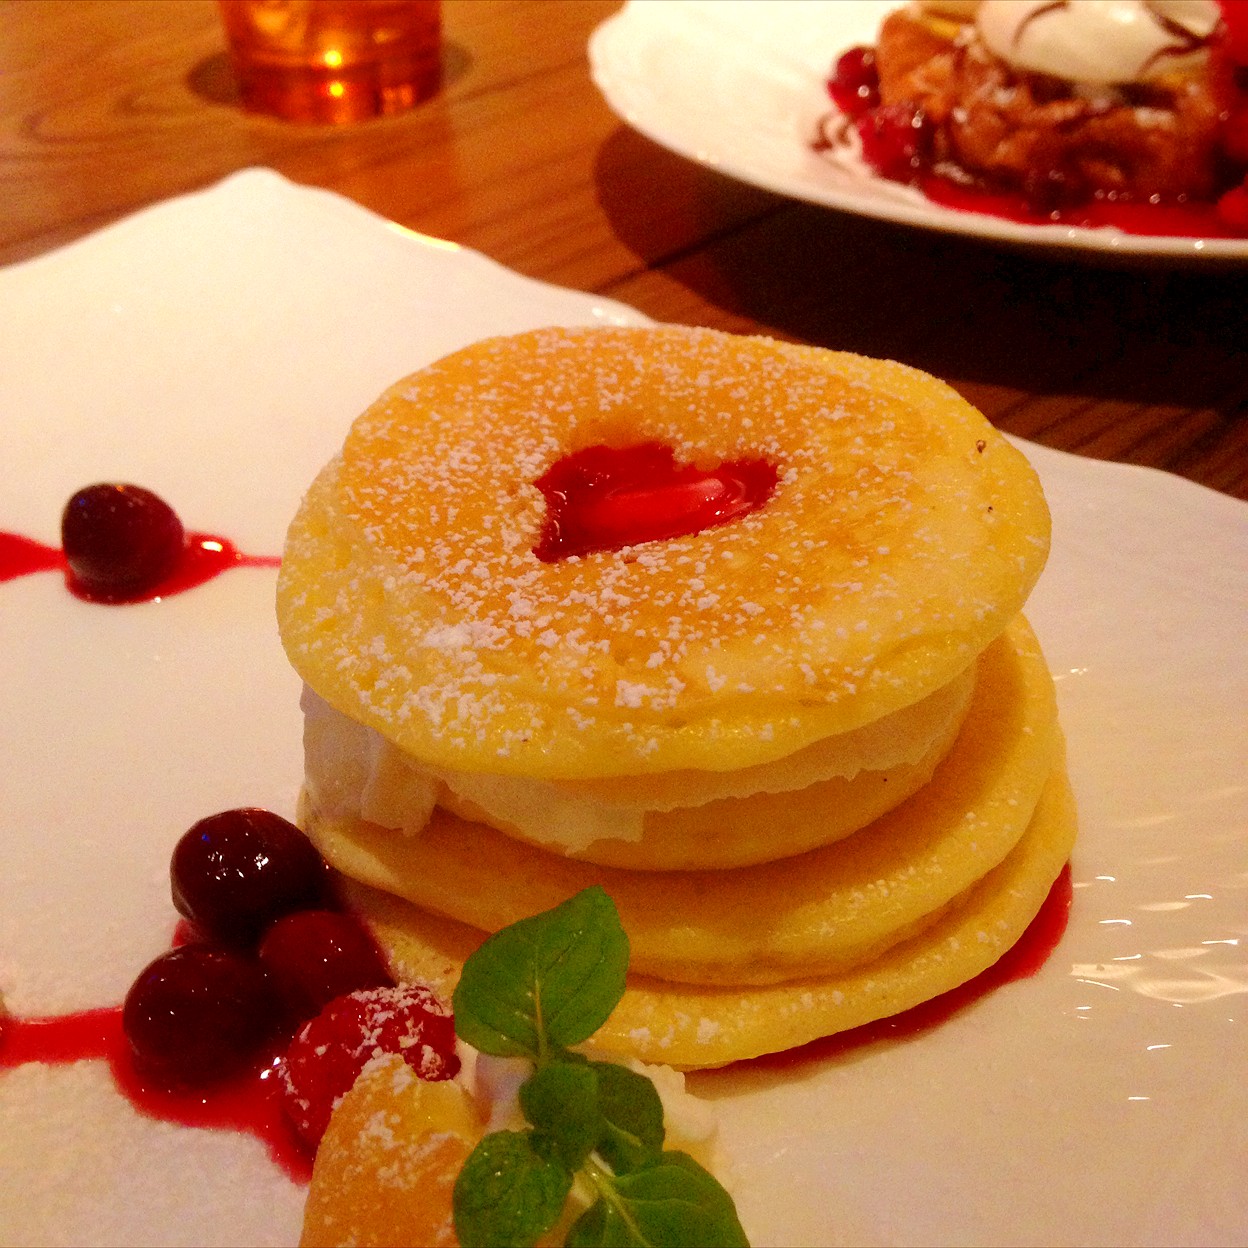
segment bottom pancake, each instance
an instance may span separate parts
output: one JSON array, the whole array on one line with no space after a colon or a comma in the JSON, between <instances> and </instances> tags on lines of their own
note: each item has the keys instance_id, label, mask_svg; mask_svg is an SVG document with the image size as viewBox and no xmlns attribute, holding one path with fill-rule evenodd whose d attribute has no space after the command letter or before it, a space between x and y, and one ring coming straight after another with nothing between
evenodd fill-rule
<instances>
[{"instance_id":1,"label":"bottom pancake","mask_svg":"<svg viewBox=\"0 0 1248 1248\"><path fill-rule=\"evenodd\" d=\"M900 1012L965 983L997 961L1020 937L1039 910L1069 856L1075 838L1076 812L1065 768L1059 765L1050 777L1026 832L1011 852L926 930L860 967L828 977L800 979L765 987L701 987L631 975L624 997L594 1040L595 1047L608 1054L687 1069L707 1068L787 1049ZM424 981L449 998L467 956L486 938L484 932L424 912L402 899L343 878L340 884L345 901L373 932L398 979Z\"/></svg>"}]
</instances>

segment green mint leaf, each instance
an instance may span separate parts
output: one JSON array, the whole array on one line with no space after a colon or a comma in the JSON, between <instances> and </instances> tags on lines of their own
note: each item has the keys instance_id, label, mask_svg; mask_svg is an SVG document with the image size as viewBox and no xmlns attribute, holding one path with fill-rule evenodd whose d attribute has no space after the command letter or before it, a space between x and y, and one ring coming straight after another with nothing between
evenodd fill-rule
<instances>
[{"instance_id":1,"label":"green mint leaf","mask_svg":"<svg viewBox=\"0 0 1248 1248\"><path fill-rule=\"evenodd\" d=\"M612 1063L598 1062L590 1064L597 1077L597 1100L604 1127L597 1144L598 1152L617 1175L634 1171L654 1162L661 1151L665 1136L663 1104L654 1085L650 1079L623 1066Z\"/></svg>"},{"instance_id":2,"label":"green mint leaf","mask_svg":"<svg viewBox=\"0 0 1248 1248\"><path fill-rule=\"evenodd\" d=\"M498 1056L528 1056L542 1065L551 1051L586 1041L606 1020L622 995L630 948L613 902L600 886L590 887L549 911L518 922L490 936L466 962L453 997L456 1030L460 1037L481 1051Z\"/></svg>"},{"instance_id":3,"label":"green mint leaf","mask_svg":"<svg viewBox=\"0 0 1248 1248\"><path fill-rule=\"evenodd\" d=\"M588 1064L565 1061L554 1061L536 1071L519 1089L519 1102L525 1117L535 1128L534 1146L539 1152L556 1155L571 1172L579 1169L607 1128L598 1104L598 1077Z\"/></svg>"},{"instance_id":4,"label":"green mint leaf","mask_svg":"<svg viewBox=\"0 0 1248 1248\"><path fill-rule=\"evenodd\" d=\"M565 1248L595 1248L644 1246L646 1242L627 1220L604 1198L600 1198L585 1211L572 1225L565 1241Z\"/></svg>"},{"instance_id":5,"label":"green mint leaf","mask_svg":"<svg viewBox=\"0 0 1248 1248\"><path fill-rule=\"evenodd\" d=\"M637 1248L748 1248L748 1242L738 1220L731 1197L709 1173L683 1152L665 1152L653 1165L629 1174L595 1181L602 1195L573 1225L566 1241L568 1248L603 1248L616 1245Z\"/></svg>"},{"instance_id":6,"label":"green mint leaf","mask_svg":"<svg viewBox=\"0 0 1248 1248\"><path fill-rule=\"evenodd\" d=\"M467 1248L528 1248L555 1225L562 1212L572 1181L571 1173L556 1160L535 1153L529 1132L497 1132L484 1136L466 1160L454 1187L452 1202L455 1231L460 1244Z\"/></svg>"}]
</instances>

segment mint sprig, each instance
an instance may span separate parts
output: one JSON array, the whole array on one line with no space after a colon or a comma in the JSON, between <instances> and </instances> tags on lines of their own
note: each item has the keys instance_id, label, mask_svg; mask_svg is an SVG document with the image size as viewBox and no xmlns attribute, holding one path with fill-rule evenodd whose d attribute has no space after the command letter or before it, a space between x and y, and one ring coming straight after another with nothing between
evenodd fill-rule
<instances>
[{"instance_id":1,"label":"mint sprig","mask_svg":"<svg viewBox=\"0 0 1248 1248\"><path fill-rule=\"evenodd\" d=\"M580 1169L605 1132L606 1123L598 1102L598 1076L588 1065L564 1061L553 1061L538 1068L519 1090L519 1103L525 1118L532 1126L538 1142L537 1147L547 1154L558 1157L570 1173Z\"/></svg>"},{"instance_id":2,"label":"mint sprig","mask_svg":"<svg viewBox=\"0 0 1248 1248\"><path fill-rule=\"evenodd\" d=\"M524 1056L541 1063L552 1050L584 1042L604 1023L623 993L630 948L613 902L600 886L586 889L550 911L520 921L490 936L466 962L453 998L457 1035L479 1050L497 1056Z\"/></svg>"},{"instance_id":3,"label":"mint sprig","mask_svg":"<svg viewBox=\"0 0 1248 1248\"><path fill-rule=\"evenodd\" d=\"M485 1136L465 1161L453 1193L455 1228L461 1244L519 1245L535 1243L537 1237L556 1223L563 1209L572 1183L572 1174L557 1159L544 1157L534 1148L530 1132L499 1131Z\"/></svg>"},{"instance_id":4,"label":"mint sprig","mask_svg":"<svg viewBox=\"0 0 1248 1248\"><path fill-rule=\"evenodd\" d=\"M654 1085L648 1078L620 1065L607 1062L592 1063L598 1079L597 1101L605 1126L597 1144L597 1151L617 1175L637 1170L651 1163L662 1154L665 1135L662 1102Z\"/></svg>"},{"instance_id":5,"label":"mint sprig","mask_svg":"<svg viewBox=\"0 0 1248 1248\"><path fill-rule=\"evenodd\" d=\"M568 1248L597 1248L609 1245L635 1245L639 1248L666 1245L743 1245L747 1243L730 1196L714 1177L688 1155L677 1151L665 1151L656 1161L639 1170L604 1182L594 1175L594 1181L602 1196L575 1221L565 1241Z\"/></svg>"},{"instance_id":6,"label":"mint sprig","mask_svg":"<svg viewBox=\"0 0 1248 1248\"><path fill-rule=\"evenodd\" d=\"M542 914L523 920L489 937L466 962L453 1001L457 1034L484 1054L529 1058L535 1069L519 1090L520 1108L530 1128L486 1134L468 1158L456 1182L453 1198L455 1229L461 1245L531 1246L557 1224L577 1173L595 1198L569 1231L567 1245L631 1245L664 1248L749 1246L729 1195L713 1176L684 1153L664 1149L663 1106L652 1081L622 1066L588 1059L569 1048L588 1039L606 1020L623 994L629 947L613 901L596 885Z\"/></svg>"}]
</instances>

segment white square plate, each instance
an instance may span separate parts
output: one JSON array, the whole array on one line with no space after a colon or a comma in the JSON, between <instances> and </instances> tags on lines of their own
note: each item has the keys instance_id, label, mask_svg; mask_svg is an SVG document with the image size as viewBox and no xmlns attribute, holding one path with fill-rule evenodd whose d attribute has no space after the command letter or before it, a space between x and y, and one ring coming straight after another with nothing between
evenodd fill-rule
<instances>
[{"instance_id":1,"label":"white square plate","mask_svg":"<svg viewBox=\"0 0 1248 1248\"><path fill-rule=\"evenodd\" d=\"M1244 1078L1248 919L1248 506L1165 474L1084 460L1028 445L1054 510L1054 554L1028 609L1055 671L1083 828L1073 860L1075 899L1068 933L1038 976L1007 985L926 1034L780 1070L739 1068L690 1081L718 1104L733 1193L754 1243L1238 1243L1248 1235L1248 1082ZM55 545L63 501L91 480L131 480L162 493L191 528L224 533L251 554L276 554L301 493L361 409L396 378L475 338L547 324L645 324L622 305L536 283L453 245L415 235L342 199L257 170L148 210L62 250L0 271L4 334L0 355L0 528ZM243 569L167 601L114 609L76 601L53 572L0 583L0 988L14 1014L40 1015L118 1003L139 967L166 947L176 918L168 897L167 858L175 839L201 815L248 803L291 814L302 771L298 686L275 637L272 570ZM252 1139L141 1119L114 1090L100 1062L66 1068L22 1067L0 1074L0 1238L10 1243L294 1243L304 1197Z\"/></svg>"}]
</instances>

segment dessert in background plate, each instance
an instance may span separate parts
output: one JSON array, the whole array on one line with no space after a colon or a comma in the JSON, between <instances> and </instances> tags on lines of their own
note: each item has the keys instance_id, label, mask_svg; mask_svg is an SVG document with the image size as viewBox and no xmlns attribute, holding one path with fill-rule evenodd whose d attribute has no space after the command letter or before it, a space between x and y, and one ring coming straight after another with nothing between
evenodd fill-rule
<instances>
[{"instance_id":1,"label":"dessert in background plate","mask_svg":"<svg viewBox=\"0 0 1248 1248\"><path fill-rule=\"evenodd\" d=\"M854 144L871 167L891 180L916 183L936 201L1026 219L1109 225L1155 232L1248 233L1248 194L1241 183L1248 161L1248 114L1244 38L1248 15L1209 0L982 0L919 0L887 14L874 46L850 49L840 56L827 87L840 112L824 129L831 146Z\"/></svg>"},{"instance_id":2,"label":"dessert in background plate","mask_svg":"<svg viewBox=\"0 0 1248 1248\"><path fill-rule=\"evenodd\" d=\"M1026 459L946 385L898 364L702 330L666 327L634 330L548 330L478 343L396 384L364 414L310 490L288 536L277 598L283 645L305 684L307 771L300 820L389 957L392 972L449 993L464 959L489 933L597 883L613 896L633 946L629 990L594 1043L614 1055L696 1069L778 1051L903 1010L972 978L1008 949L1035 915L1068 856L1075 827L1049 673L1020 610L1048 554L1048 511ZM591 457L590 485L576 508L543 492L551 474ZM574 553L551 555L550 517L579 534Z\"/></svg>"}]
</instances>

